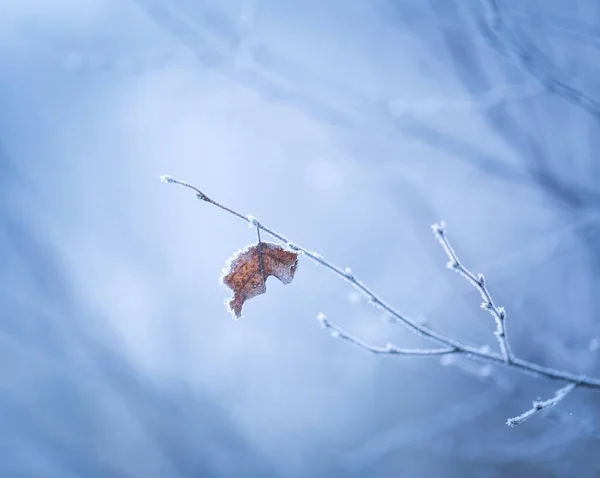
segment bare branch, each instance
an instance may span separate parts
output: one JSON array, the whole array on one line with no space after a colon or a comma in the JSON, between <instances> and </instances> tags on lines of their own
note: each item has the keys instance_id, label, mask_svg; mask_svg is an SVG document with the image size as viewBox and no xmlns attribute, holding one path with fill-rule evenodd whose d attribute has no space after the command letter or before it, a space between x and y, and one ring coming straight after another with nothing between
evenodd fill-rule
<instances>
[{"instance_id":1,"label":"bare branch","mask_svg":"<svg viewBox=\"0 0 600 478\"><path fill-rule=\"evenodd\" d=\"M321 313L317 317L323 328L330 329L332 337L345 340L363 349L375 354L404 355L423 356L442 355L456 353L461 352L454 347L450 347L431 349L413 349L401 348L389 343L384 347L372 346L353 336L337 325L329 321L325 315Z\"/></svg>"},{"instance_id":2,"label":"bare branch","mask_svg":"<svg viewBox=\"0 0 600 478\"><path fill-rule=\"evenodd\" d=\"M534 408L545 408L555 405L570 391L576 387L600 390L600 378L594 378L546 367L514 357L509 349L504 322L505 314L503 309L495 305L485 285L485 281L482 275L476 277L461 264L446 237L443 223L432 227L450 259L451 268L458 271L474 285L484 298L484 308L490 311L499 325L497 335L503 352L501 356L484 348L473 347L438 333L420 321L404 315L387 303L356 278L349 268L342 269L326 260L320 255L297 245L282 235L264 225L253 216L245 216L211 199L196 187L166 175L161 177L162 182L177 184L193 190L198 198L229 213L286 244L290 248L301 253L316 263L321 265L340 278L351 284L367 298L370 304L385 311L392 320L407 327L413 332L443 346L435 349L404 349L389 345L383 348L371 346L352 336L322 316L318 317L324 327L331 330L335 336L352 343L372 353L396 355L441 355L460 354L471 360L491 365L500 365L532 375L548 379L567 383L554 398L547 401L534 403ZM528 419L533 413L529 411L519 417L509 420L508 425L514 425Z\"/></svg>"},{"instance_id":3,"label":"bare branch","mask_svg":"<svg viewBox=\"0 0 600 478\"><path fill-rule=\"evenodd\" d=\"M506 423L508 426L513 427L521 424L529 419L542 410L550 408L556 405L562 401L577 385L573 383L569 383L557 391L553 397L544 401L534 401L531 408L522 414L516 417L508 419Z\"/></svg>"},{"instance_id":4,"label":"bare branch","mask_svg":"<svg viewBox=\"0 0 600 478\"><path fill-rule=\"evenodd\" d=\"M495 334L497 338L503 358L507 363L513 362L514 358L508 340L505 323L506 313L504 308L496 306L486 285L484 276L480 273L477 277L463 265L450 243L446 235L445 224L443 222L432 225L432 229L436 237L444 249L449 259L447 266L461 275L469 281L480 294L483 300L481 308L488 311L492 315L496 322L496 329Z\"/></svg>"}]
</instances>

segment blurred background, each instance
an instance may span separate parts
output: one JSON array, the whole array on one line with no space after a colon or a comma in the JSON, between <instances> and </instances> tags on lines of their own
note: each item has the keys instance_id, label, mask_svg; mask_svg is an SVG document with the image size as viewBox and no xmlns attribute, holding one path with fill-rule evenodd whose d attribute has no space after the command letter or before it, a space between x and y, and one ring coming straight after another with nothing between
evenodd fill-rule
<instances>
[{"instance_id":1,"label":"blurred background","mask_svg":"<svg viewBox=\"0 0 600 478\"><path fill-rule=\"evenodd\" d=\"M292 2L283 0L0 0L0 384L0 478L305 477L597 477L600 473L600 393L576 389L561 405L513 429L504 422L529 408L533 399L551 397L558 385L535 377L455 359L374 356L319 329L318 312L373 345L426 346L427 342L392 324L345 283L302 257L294 282L286 286L270 278L268 293L246 303L242 320L234 322L223 304L230 294L217 280L231 253L255 241L256 233L237 219L195 199L189 191L159 183L165 172L199 186L209 196L262 222L342 267L346 267L401 311L469 344L496 347L492 317L479 309L480 298L467 282L444 267L447 260L429 227L442 218L465 266L484 274L497 304L505 306L513 350L519 357L574 372L600 376L600 4L592 0L538 1L492 0L377 0Z\"/></svg>"}]
</instances>

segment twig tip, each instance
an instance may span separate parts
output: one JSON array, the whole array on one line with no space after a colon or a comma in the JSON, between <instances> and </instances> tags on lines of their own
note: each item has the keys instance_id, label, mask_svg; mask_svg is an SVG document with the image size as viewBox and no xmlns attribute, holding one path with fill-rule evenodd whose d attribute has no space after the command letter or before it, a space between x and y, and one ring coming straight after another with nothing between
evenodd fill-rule
<instances>
[{"instance_id":1,"label":"twig tip","mask_svg":"<svg viewBox=\"0 0 600 478\"><path fill-rule=\"evenodd\" d=\"M446 229L446 224L444 221L440 221L431 225L432 231L433 231L435 235L440 236L444 234Z\"/></svg>"}]
</instances>

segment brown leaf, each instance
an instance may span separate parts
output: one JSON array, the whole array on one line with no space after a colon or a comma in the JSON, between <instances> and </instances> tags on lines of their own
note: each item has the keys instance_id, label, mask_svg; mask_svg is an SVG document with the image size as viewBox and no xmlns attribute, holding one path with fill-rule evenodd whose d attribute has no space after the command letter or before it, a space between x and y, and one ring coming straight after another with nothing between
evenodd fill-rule
<instances>
[{"instance_id":1,"label":"brown leaf","mask_svg":"<svg viewBox=\"0 0 600 478\"><path fill-rule=\"evenodd\" d=\"M245 301L259 295L266 293L266 279L270 276L274 276L285 284L292 283L298 262L298 253L288 250L277 244L266 242L259 243L249 246L237 252L228 260L221 276L221 282L232 290L234 294L227 304L230 311L236 319L241 317L242 308Z\"/></svg>"}]
</instances>

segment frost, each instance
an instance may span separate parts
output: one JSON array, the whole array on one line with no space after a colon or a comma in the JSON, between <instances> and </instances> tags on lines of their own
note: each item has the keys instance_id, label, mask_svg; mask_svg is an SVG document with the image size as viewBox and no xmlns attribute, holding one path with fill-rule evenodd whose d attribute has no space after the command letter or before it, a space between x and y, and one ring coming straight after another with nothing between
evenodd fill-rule
<instances>
[{"instance_id":1,"label":"frost","mask_svg":"<svg viewBox=\"0 0 600 478\"><path fill-rule=\"evenodd\" d=\"M291 250L298 251L301 249L298 246L291 242L287 242L287 245Z\"/></svg>"},{"instance_id":2,"label":"frost","mask_svg":"<svg viewBox=\"0 0 600 478\"><path fill-rule=\"evenodd\" d=\"M446 225L444 221L441 221L441 222L433 224L431 227L433 232L437 236L443 235L445 232Z\"/></svg>"}]
</instances>

